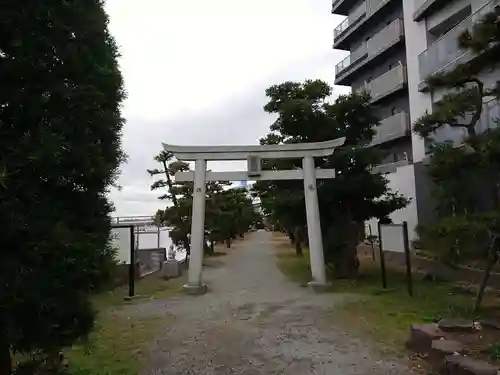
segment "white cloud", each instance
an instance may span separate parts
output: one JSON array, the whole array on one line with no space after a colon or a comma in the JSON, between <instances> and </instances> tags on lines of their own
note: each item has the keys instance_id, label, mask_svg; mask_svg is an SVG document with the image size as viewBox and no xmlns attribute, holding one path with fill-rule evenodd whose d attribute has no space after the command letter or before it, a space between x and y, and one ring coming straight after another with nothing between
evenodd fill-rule
<instances>
[{"instance_id":1,"label":"white cloud","mask_svg":"<svg viewBox=\"0 0 500 375\"><path fill-rule=\"evenodd\" d=\"M320 78L333 84L334 65L346 55L332 50L332 30L341 19L330 14L331 0L254 0L250 2L238 0L182 0L146 0L140 1L108 0L106 8L110 18L110 28L119 45L122 56L120 63L124 75L128 98L124 104L124 114L127 119L123 140L125 149L129 156L129 163L124 165L121 180L122 192L114 191L111 195L119 215L147 215L164 206L149 189L152 180L145 170L154 167L153 156L160 150L161 142L181 144L252 144L265 134L273 119L261 109L266 102L264 90L271 85L287 80L303 80L309 78ZM211 165L216 171L228 166ZM242 163L234 163L230 168L237 168Z\"/></svg>"}]
</instances>

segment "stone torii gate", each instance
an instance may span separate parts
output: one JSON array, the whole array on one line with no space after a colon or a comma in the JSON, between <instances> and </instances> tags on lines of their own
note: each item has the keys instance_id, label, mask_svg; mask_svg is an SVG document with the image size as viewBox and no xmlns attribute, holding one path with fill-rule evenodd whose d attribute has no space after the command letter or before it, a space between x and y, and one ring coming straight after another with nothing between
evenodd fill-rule
<instances>
[{"instance_id":1,"label":"stone torii gate","mask_svg":"<svg viewBox=\"0 0 500 375\"><path fill-rule=\"evenodd\" d=\"M314 157L325 157L333 154L335 148L342 146L346 138L341 138L325 142L277 145L227 146L183 146L163 144L164 149L173 153L178 160L195 162L195 170L187 172L177 172L175 176L175 182L194 181L191 236L191 252L188 275L188 284L184 285L184 289L191 294L203 294L207 291L207 287L202 281L202 267L204 252L205 192L205 181L277 180L289 180L302 179L304 183L305 202L309 243L312 280L309 284L312 288L320 288L327 284L325 268L316 183L316 179L335 179L335 171L331 169L315 169ZM303 168L294 170L283 170L275 171L261 170L261 159L283 159L286 158L302 159ZM206 171L207 161L221 161L223 160L247 160L247 171L225 172Z\"/></svg>"}]
</instances>

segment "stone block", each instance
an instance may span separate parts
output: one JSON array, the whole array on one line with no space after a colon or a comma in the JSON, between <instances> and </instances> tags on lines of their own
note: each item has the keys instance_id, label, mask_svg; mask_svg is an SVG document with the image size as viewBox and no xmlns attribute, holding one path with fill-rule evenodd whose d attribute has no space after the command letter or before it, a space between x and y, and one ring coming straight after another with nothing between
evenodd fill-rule
<instances>
[{"instance_id":1,"label":"stone block","mask_svg":"<svg viewBox=\"0 0 500 375\"><path fill-rule=\"evenodd\" d=\"M204 285L191 285L187 284L183 286L183 290L186 294L191 295L202 295L206 293L207 293L208 290L207 285L203 284Z\"/></svg>"},{"instance_id":2,"label":"stone block","mask_svg":"<svg viewBox=\"0 0 500 375\"><path fill-rule=\"evenodd\" d=\"M500 319L486 319L480 321L481 326L488 328L494 329L496 330L500 330Z\"/></svg>"},{"instance_id":3,"label":"stone block","mask_svg":"<svg viewBox=\"0 0 500 375\"><path fill-rule=\"evenodd\" d=\"M430 324L415 324L410 327L410 338L406 344L408 348L414 351L422 353L427 353L430 351L431 345L434 340L438 340L443 337L443 333L434 322Z\"/></svg>"},{"instance_id":4,"label":"stone block","mask_svg":"<svg viewBox=\"0 0 500 375\"><path fill-rule=\"evenodd\" d=\"M432 340L431 346L427 360L435 371L439 373L442 372L445 367L445 357L452 355L458 355L463 354L464 348L462 344L458 341L442 339Z\"/></svg>"},{"instance_id":5,"label":"stone block","mask_svg":"<svg viewBox=\"0 0 500 375\"><path fill-rule=\"evenodd\" d=\"M497 375L498 368L485 361L478 360L462 356L452 355L445 358L446 370L445 374L450 375Z\"/></svg>"},{"instance_id":6,"label":"stone block","mask_svg":"<svg viewBox=\"0 0 500 375\"><path fill-rule=\"evenodd\" d=\"M448 332L474 333L477 332L476 325L475 327L474 321L466 319L443 319L438 322L438 326L441 331Z\"/></svg>"},{"instance_id":7,"label":"stone block","mask_svg":"<svg viewBox=\"0 0 500 375\"><path fill-rule=\"evenodd\" d=\"M331 287L331 284L324 284L316 282L310 282L307 284L312 291L316 293L323 293L328 292Z\"/></svg>"},{"instance_id":8,"label":"stone block","mask_svg":"<svg viewBox=\"0 0 500 375\"><path fill-rule=\"evenodd\" d=\"M177 261L175 260L167 260L167 261L163 263L162 269L163 277L168 278L176 278L181 276L181 268Z\"/></svg>"}]
</instances>

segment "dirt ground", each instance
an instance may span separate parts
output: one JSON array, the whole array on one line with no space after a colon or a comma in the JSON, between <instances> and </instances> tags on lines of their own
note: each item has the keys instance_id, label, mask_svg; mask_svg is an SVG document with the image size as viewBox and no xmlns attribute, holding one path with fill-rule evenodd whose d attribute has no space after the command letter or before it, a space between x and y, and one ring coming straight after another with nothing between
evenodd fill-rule
<instances>
[{"instance_id":1,"label":"dirt ground","mask_svg":"<svg viewBox=\"0 0 500 375\"><path fill-rule=\"evenodd\" d=\"M153 315L164 314L175 321L165 332L158 332L151 348L148 367L143 374L160 375L212 375L239 374L243 375L270 374L302 375L307 374L327 375L411 374L405 365L378 357L365 340L353 337L346 332L346 327L336 326L331 314L336 305L341 304L346 297L339 294L315 294L307 288L302 288L288 281L277 268L271 232L259 231L247 236L244 241L238 241L218 265L204 268L204 281L209 285L209 293L200 297L180 295L168 300L148 302L128 307L127 315Z\"/></svg>"}]
</instances>

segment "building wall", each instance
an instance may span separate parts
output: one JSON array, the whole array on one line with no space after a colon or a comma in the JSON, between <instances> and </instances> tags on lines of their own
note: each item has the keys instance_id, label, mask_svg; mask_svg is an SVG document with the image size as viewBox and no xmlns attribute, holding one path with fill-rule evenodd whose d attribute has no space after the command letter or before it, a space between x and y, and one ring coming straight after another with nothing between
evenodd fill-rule
<instances>
[{"instance_id":1,"label":"building wall","mask_svg":"<svg viewBox=\"0 0 500 375\"><path fill-rule=\"evenodd\" d=\"M397 192L411 199L410 204L406 207L392 213L390 217L394 223L401 223L405 220L408 224L408 229L410 241L416 238L415 229L418 223L418 218L415 189L415 179L414 166L412 164L398 168L397 172L386 175L389 181L389 187L392 191ZM377 220L373 219L365 224L370 225L372 234L378 235Z\"/></svg>"},{"instance_id":2,"label":"building wall","mask_svg":"<svg viewBox=\"0 0 500 375\"><path fill-rule=\"evenodd\" d=\"M397 113L403 112L410 113L410 105L408 95L405 91L404 93L398 93L397 95L393 95L389 100L382 100L374 104L374 109L376 114L381 121Z\"/></svg>"}]
</instances>

